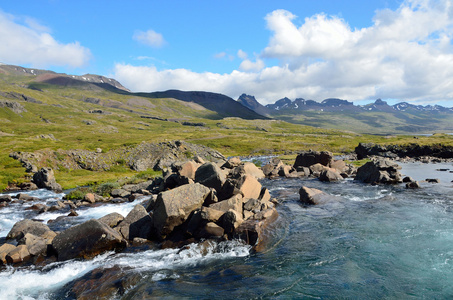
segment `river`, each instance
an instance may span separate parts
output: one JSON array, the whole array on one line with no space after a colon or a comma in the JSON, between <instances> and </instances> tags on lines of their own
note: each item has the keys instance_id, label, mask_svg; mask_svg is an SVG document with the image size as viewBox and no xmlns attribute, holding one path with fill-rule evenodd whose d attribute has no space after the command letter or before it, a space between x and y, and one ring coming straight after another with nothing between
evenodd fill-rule
<instances>
[{"instance_id":1,"label":"river","mask_svg":"<svg viewBox=\"0 0 453 300\"><path fill-rule=\"evenodd\" d=\"M386 186L375 186L359 183L349 179L339 183L324 183L314 179L288 179L264 180L260 182L281 202L278 207L279 217L269 230L270 238L265 251L253 254L249 246L233 241L201 246L193 245L184 249L152 249L119 253L106 253L88 261L71 261L55 263L42 267L2 268L0 274L0 299L71 299L75 295L70 291L82 281L104 274L120 274L121 282L117 299L178 298L203 299L261 298L284 299L304 298L308 299L333 298L373 299L392 298L453 298L453 182L453 164L427 164L407 163L403 165L402 173L420 181L429 178L440 178L439 184L421 182L421 189L405 189L404 185ZM114 211L126 215L138 202L132 203L112 204L78 210L79 216L56 225L60 230L92 218L97 218ZM341 201L315 206L304 206L299 201L298 191L301 186L316 188L340 197ZM24 218L34 217L34 212L25 210L19 204L0 209L0 237L5 237L14 223ZM48 191L41 190L28 193L50 204L63 196ZM37 217L45 221L56 218L64 213L45 213Z\"/></svg>"}]
</instances>

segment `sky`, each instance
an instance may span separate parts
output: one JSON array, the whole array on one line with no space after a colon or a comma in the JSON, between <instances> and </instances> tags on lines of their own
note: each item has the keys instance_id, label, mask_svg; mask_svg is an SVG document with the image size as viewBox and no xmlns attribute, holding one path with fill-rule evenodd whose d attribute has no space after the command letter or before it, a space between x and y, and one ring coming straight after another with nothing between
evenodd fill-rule
<instances>
[{"instance_id":1,"label":"sky","mask_svg":"<svg viewBox=\"0 0 453 300\"><path fill-rule=\"evenodd\" d=\"M120 1L112 0L80 1L50 0L22 0L0 2L0 63L45 69L63 73L81 75L89 73L112 77L134 92L150 92L174 89L190 91L197 90L221 93L236 99L243 93L254 96L262 104L273 103L282 97L311 99L318 101L328 98L342 98L361 105L380 98L392 104L403 101L415 104L437 104L453 107L453 0L370 0L364 1L342 0L281 0L277 1L259 0L204 0L146 1L142 0Z\"/></svg>"}]
</instances>

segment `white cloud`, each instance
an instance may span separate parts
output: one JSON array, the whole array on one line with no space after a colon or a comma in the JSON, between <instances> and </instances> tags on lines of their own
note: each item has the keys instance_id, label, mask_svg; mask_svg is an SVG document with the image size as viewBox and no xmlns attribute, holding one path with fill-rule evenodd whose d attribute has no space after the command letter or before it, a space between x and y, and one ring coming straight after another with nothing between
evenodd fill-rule
<instances>
[{"instance_id":1,"label":"white cloud","mask_svg":"<svg viewBox=\"0 0 453 300\"><path fill-rule=\"evenodd\" d=\"M0 10L0 61L4 63L24 65L30 65L34 67L62 66L77 67L85 66L91 58L91 53L89 49L81 46L79 42L75 42L66 44L56 41L52 36L48 28L39 24L36 20L29 18L21 19L5 13ZM24 24L20 24L22 20Z\"/></svg>"},{"instance_id":2,"label":"white cloud","mask_svg":"<svg viewBox=\"0 0 453 300\"><path fill-rule=\"evenodd\" d=\"M247 59L248 56L246 52L241 49L239 49L237 53L237 55L239 58L244 60Z\"/></svg>"},{"instance_id":3,"label":"white cloud","mask_svg":"<svg viewBox=\"0 0 453 300\"><path fill-rule=\"evenodd\" d=\"M268 44L256 58L256 62L252 62L244 51L239 50L237 56L243 60L238 71L233 71L229 74L197 73L181 69L160 71L153 67L136 67L128 65L117 65L114 76L133 90L149 91L171 89L204 90L222 93L235 98L242 93L252 94L262 103L270 103L286 96L291 98L302 97L308 99L320 100L330 97L337 97L354 101L379 98L406 101L430 102L453 101L453 50L452 46L453 24L453 0L405 0L397 10L393 11L388 9L377 11L371 27L352 29L344 19L319 14L309 17L299 26L295 15L285 10L276 10L266 16L267 24L272 33ZM267 59L280 62L278 66L264 67Z\"/></svg>"},{"instance_id":4,"label":"white cloud","mask_svg":"<svg viewBox=\"0 0 453 300\"><path fill-rule=\"evenodd\" d=\"M157 48L162 47L165 43L165 41L162 35L163 34L158 33L153 30L150 29L146 31L147 32L137 30L133 35L133 39L145 45Z\"/></svg>"},{"instance_id":5,"label":"white cloud","mask_svg":"<svg viewBox=\"0 0 453 300\"><path fill-rule=\"evenodd\" d=\"M258 59L254 62L248 59L244 59L246 60L243 60L239 67L240 70L245 71L253 71L257 72L261 70L265 67L265 64L263 60L259 59Z\"/></svg>"}]
</instances>

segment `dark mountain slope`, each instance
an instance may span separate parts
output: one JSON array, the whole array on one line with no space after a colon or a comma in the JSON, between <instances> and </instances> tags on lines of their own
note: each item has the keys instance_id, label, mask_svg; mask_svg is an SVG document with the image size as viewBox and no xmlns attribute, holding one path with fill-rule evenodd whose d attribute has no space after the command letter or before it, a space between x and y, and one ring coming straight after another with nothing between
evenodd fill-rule
<instances>
[{"instance_id":1,"label":"dark mountain slope","mask_svg":"<svg viewBox=\"0 0 453 300\"><path fill-rule=\"evenodd\" d=\"M244 106L256 112L261 115L266 116L270 115L271 110L266 107L262 105L256 100L254 96L246 95L247 94L243 94L238 98L237 102L238 102Z\"/></svg>"},{"instance_id":2,"label":"dark mountain slope","mask_svg":"<svg viewBox=\"0 0 453 300\"><path fill-rule=\"evenodd\" d=\"M222 117L238 117L244 119L269 119L246 107L229 97L221 94L208 92L192 91L169 90L164 92L142 93L137 93L135 94L143 97L160 98L172 98L183 101L196 103L210 110L218 113Z\"/></svg>"}]
</instances>

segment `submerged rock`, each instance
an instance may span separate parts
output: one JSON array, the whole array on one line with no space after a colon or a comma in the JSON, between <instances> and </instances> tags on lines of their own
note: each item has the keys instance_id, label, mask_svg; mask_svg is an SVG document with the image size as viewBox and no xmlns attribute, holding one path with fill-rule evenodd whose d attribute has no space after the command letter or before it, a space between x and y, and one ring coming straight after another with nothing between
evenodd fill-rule
<instances>
[{"instance_id":1,"label":"submerged rock","mask_svg":"<svg viewBox=\"0 0 453 300\"><path fill-rule=\"evenodd\" d=\"M330 195L318 189L305 187L304 186L299 190L300 200L301 202L305 204L314 205L322 204L334 201L338 201L340 198L336 196Z\"/></svg>"}]
</instances>

